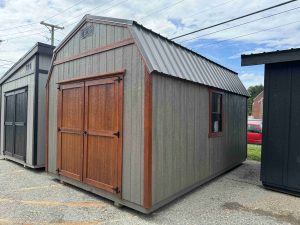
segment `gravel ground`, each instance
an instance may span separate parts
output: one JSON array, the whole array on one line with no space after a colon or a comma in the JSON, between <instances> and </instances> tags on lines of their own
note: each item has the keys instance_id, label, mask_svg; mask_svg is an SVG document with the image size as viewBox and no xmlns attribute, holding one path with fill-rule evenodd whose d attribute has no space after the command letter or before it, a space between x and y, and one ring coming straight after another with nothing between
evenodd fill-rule
<instances>
[{"instance_id":1,"label":"gravel ground","mask_svg":"<svg viewBox=\"0 0 300 225\"><path fill-rule=\"evenodd\" d=\"M112 202L80 190L68 185L63 185L49 177L42 171L37 171L26 169L19 165L5 160L0 160L0 224L53 224L76 225L113 224L201 224L209 225L214 224L281 224L300 224L300 198L265 190L259 182L259 163L252 161L247 161L239 167L169 204L150 215L144 215L127 208L115 208Z\"/></svg>"}]
</instances>

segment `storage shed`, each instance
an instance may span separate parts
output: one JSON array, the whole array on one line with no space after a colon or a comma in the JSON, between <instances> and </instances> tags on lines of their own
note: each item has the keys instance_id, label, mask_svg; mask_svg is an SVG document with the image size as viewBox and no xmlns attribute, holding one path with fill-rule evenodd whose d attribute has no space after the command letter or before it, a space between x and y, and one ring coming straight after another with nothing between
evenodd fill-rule
<instances>
[{"instance_id":1,"label":"storage shed","mask_svg":"<svg viewBox=\"0 0 300 225\"><path fill-rule=\"evenodd\" d=\"M300 150L299 146L300 134L299 130L300 126L300 49L292 49L279 51L247 55L242 55L242 65L247 66L252 65L265 64L264 98L263 115L263 135L262 152L261 175L261 181L266 187L298 195L300 195Z\"/></svg>"},{"instance_id":2,"label":"storage shed","mask_svg":"<svg viewBox=\"0 0 300 225\"><path fill-rule=\"evenodd\" d=\"M5 73L0 80L1 104L1 155L3 158L18 162L29 167L36 168L45 166L45 127L46 91L45 87L47 79L48 70L49 70L54 47L43 43L38 43L28 52Z\"/></svg>"},{"instance_id":3,"label":"storage shed","mask_svg":"<svg viewBox=\"0 0 300 225\"><path fill-rule=\"evenodd\" d=\"M47 124L48 128L48 153L47 166L48 172L58 179L112 200L118 204L124 205L144 213L149 213L213 178L238 165L246 159L247 102L247 92L236 73L143 27L134 21L86 15L82 20L59 45L55 50L47 84L48 96Z\"/></svg>"}]
</instances>

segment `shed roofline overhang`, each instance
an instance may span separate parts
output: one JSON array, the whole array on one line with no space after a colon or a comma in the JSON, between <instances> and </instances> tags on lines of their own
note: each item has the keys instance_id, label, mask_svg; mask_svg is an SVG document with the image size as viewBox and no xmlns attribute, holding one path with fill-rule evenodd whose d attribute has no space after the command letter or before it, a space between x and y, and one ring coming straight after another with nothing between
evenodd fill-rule
<instances>
[{"instance_id":1,"label":"shed roofline overhang","mask_svg":"<svg viewBox=\"0 0 300 225\"><path fill-rule=\"evenodd\" d=\"M175 77L169 74L164 73L156 70L154 70L148 74L153 75L161 75L177 80L179 80L190 83L195 83L193 84L199 85L206 88L211 89L217 90L221 92L232 94L248 98L251 96L248 94L242 94L231 91L217 87L212 86L200 83L190 80L178 77Z\"/></svg>"},{"instance_id":2,"label":"shed roofline overhang","mask_svg":"<svg viewBox=\"0 0 300 225\"><path fill-rule=\"evenodd\" d=\"M25 64L34 56L37 54L50 55L52 55L53 51L53 50L55 47L50 45L38 42L30 49L30 50L13 65L1 78L0 81L0 85L6 81L9 78Z\"/></svg>"},{"instance_id":3,"label":"shed roofline overhang","mask_svg":"<svg viewBox=\"0 0 300 225\"><path fill-rule=\"evenodd\" d=\"M255 54L245 55L241 55L241 65L244 66L257 65L264 64L268 64L286 62L296 61L300 60L300 48L296 48L298 49L293 49L278 51L271 52L267 52Z\"/></svg>"}]
</instances>

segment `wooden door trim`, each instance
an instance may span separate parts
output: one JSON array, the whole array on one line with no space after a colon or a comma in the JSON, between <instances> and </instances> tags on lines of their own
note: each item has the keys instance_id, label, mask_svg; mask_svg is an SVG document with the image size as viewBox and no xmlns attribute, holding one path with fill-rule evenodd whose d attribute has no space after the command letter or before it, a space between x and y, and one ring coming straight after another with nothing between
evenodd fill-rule
<instances>
[{"instance_id":1,"label":"wooden door trim","mask_svg":"<svg viewBox=\"0 0 300 225\"><path fill-rule=\"evenodd\" d=\"M78 81L78 83L74 83L61 85L58 87L57 98L57 150L57 157L56 155L57 161L57 172L61 175L65 176L81 181L83 176L82 169L82 165L80 165L79 171L80 171L79 175L74 174L67 171L63 171L61 170L62 166L61 156L62 152L61 153L62 137L62 133L68 133L81 135L83 136L84 132L83 131L84 127L83 125L82 130L78 129L73 129L63 128L62 125L62 95L62 91L64 90L77 88L81 88L83 93L83 99L84 97L84 82L79 83ZM82 137L82 145L84 144L84 137ZM82 115L84 117L84 106L82 110L83 110ZM82 153L80 157L82 162L83 153ZM83 120L84 122L84 118L82 118ZM83 145L82 148L84 147Z\"/></svg>"},{"instance_id":2,"label":"wooden door trim","mask_svg":"<svg viewBox=\"0 0 300 225\"><path fill-rule=\"evenodd\" d=\"M144 72L145 70L145 74L144 78L145 80L144 101L144 204L143 204L145 208L151 208L152 206L152 77L148 70L148 69L145 65Z\"/></svg>"},{"instance_id":3,"label":"wooden door trim","mask_svg":"<svg viewBox=\"0 0 300 225\"><path fill-rule=\"evenodd\" d=\"M111 72L99 73L88 75L82 75L76 78L74 78L67 80L63 80L56 83L58 84L64 84L76 82L92 80L103 78L114 77L120 76L124 76L126 71L125 69L120 69L122 70L119 70Z\"/></svg>"},{"instance_id":4,"label":"wooden door trim","mask_svg":"<svg viewBox=\"0 0 300 225\"><path fill-rule=\"evenodd\" d=\"M122 195L122 162L123 156L122 158L123 146L123 96L123 79L118 78L120 75L124 75L125 71L124 69L121 73L115 73L115 75L104 76L104 78L101 76L104 79L97 79L91 80L85 81L85 119L84 130L86 131L84 137L84 147L83 170L83 182L112 193L115 193L120 199ZM107 184L95 181L86 177L87 169L86 171L87 165L87 139L88 135L100 135L113 138L116 138L117 143L116 162L117 162L114 181L114 186L107 185ZM88 103L89 99L87 93L89 85L90 86L106 84L112 84L116 85L114 87L115 97L117 102L116 103L117 108L115 114L118 125L117 131L110 132L100 131L91 131L93 130L88 131L88 115L87 111ZM114 188L117 188L117 192L115 192ZM118 136L113 133L118 133Z\"/></svg>"}]
</instances>

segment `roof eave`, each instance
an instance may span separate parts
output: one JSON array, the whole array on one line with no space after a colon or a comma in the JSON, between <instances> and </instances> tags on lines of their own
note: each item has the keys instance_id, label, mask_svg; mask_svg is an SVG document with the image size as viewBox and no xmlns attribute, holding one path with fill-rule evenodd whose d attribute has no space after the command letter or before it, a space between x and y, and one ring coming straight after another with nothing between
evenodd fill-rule
<instances>
[{"instance_id":1,"label":"roof eave","mask_svg":"<svg viewBox=\"0 0 300 225\"><path fill-rule=\"evenodd\" d=\"M0 84L2 84L4 82L11 76L20 68L25 64L33 57L38 53L45 54L49 54L53 51L54 47L54 46L49 45L39 42L38 42L27 52L10 68L8 70L1 78L0 80Z\"/></svg>"},{"instance_id":2,"label":"roof eave","mask_svg":"<svg viewBox=\"0 0 300 225\"><path fill-rule=\"evenodd\" d=\"M247 66L265 64L277 63L284 62L299 61L300 59L300 48L296 49L292 49L279 51L260 53L256 54L245 55L241 55L241 66Z\"/></svg>"}]
</instances>

